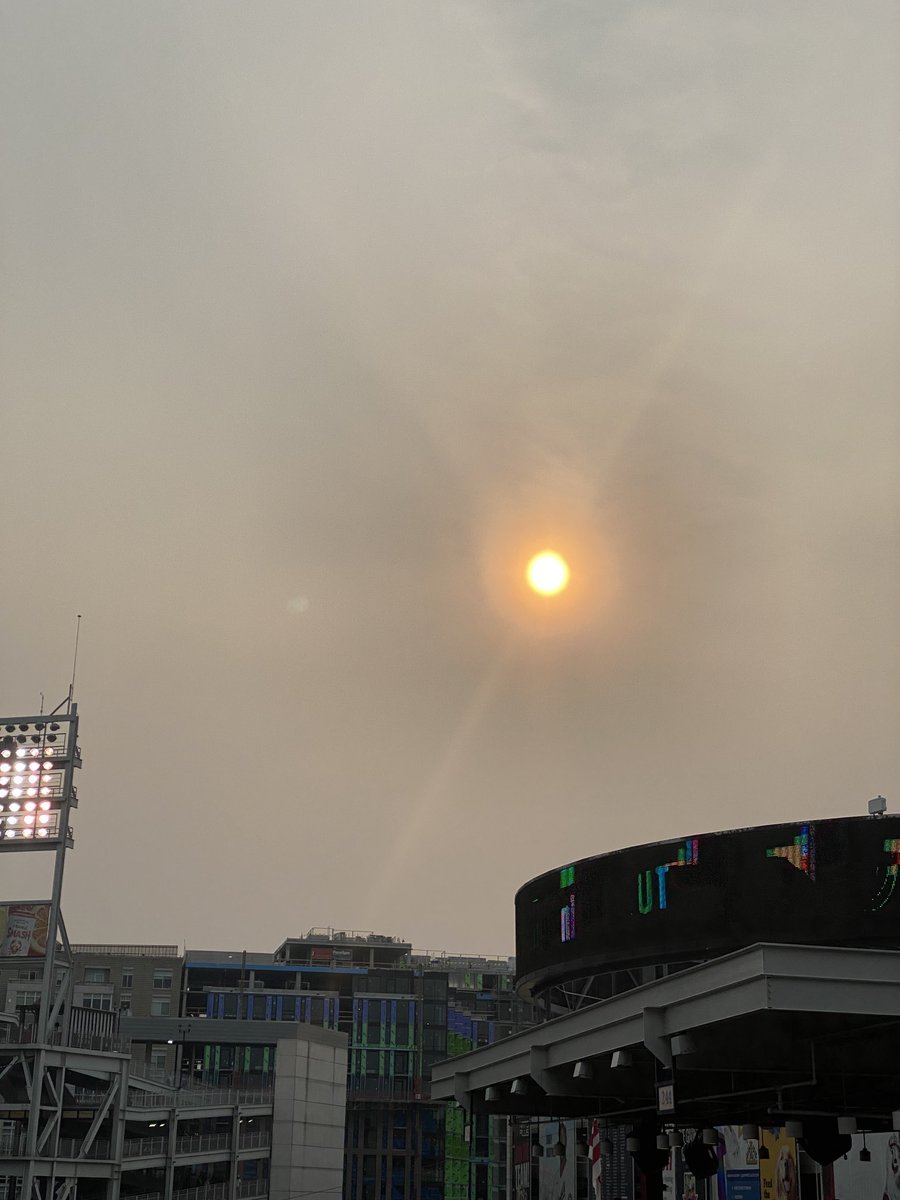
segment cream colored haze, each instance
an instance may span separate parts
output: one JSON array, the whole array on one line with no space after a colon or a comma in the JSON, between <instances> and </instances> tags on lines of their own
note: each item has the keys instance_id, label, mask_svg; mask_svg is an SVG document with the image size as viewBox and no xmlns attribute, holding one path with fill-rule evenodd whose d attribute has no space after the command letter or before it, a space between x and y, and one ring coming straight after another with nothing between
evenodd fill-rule
<instances>
[{"instance_id":1,"label":"cream colored haze","mask_svg":"<svg viewBox=\"0 0 900 1200\"><path fill-rule=\"evenodd\" d=\"M77 685L84 755L64 911L73 940L265 947L319 924L397 934L434 949L512 953L512 893L532 875L588 853L721 827L858 812L879 791L900 807L900 477L898 473L898 18L893 0L757 0L753 4L676 0L335 3L331 0L2 2L0 6L0 519L3 573L0 714L24 713L65 696L77 613L83 613ZM569 586L551 598L527 587L525 564L548 547L568 562ZM20 858L4 857L6 896L37 898Z\"/></svg>"}]
</instances>

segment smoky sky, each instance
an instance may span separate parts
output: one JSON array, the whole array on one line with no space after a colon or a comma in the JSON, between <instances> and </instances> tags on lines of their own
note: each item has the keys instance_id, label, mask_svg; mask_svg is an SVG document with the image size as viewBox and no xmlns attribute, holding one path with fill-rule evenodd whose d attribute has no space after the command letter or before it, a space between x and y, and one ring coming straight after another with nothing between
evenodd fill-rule
<instances>
[{"instance_id":1,"label":"smoky sky","mask_svg":"<svg viewBox=\"0 0 900 1200\"><path fill-rule=\"evenodd\" d=\"M432 950L512 953L512 894L529 877L573 858L643 841L761 822L859 813L877 792L900 803L900 548L898 544L898 18L889 0L703 4L696 0L457 2L3 3L0 33L0 403L3 593L0 708L15 716L64 699L70 676L76 613L83 613L76 688L84 759L63 910L72 939L269 948L316 925L394 933ZM526 556L551 545L568 555L573 585L558 601L537 601L523 586ZM6 898L42 896L43 855L2 858Z\"/></svg>"}]
</instances>

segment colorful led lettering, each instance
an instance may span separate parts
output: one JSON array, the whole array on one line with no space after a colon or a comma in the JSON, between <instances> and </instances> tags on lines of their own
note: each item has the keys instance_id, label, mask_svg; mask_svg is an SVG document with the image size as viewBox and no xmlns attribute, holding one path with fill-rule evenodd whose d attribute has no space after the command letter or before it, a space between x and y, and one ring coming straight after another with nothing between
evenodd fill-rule
<instances>
[{"instance_id":1,"label":"colorful led lettering","mask_svg":"<svg viewBox=\"0 0 900 1200\"><path fill-rule=\"evenodd\" d=\"M560 941L565 943L575 939L575 895L573 890L575 879L575 865L570 865L560 870L560 889L570 889L568 897L560 912Z\"/></svg>"},{"instance_id":2,"label":"colorful led lettering","mask_svg":"<svg viewBox=\"0 0 900 1200\"><path fill-rule=\"evenodd\" d=\"M661 912L668 907L666 876L670 869L697 865L699 857L699 838L689 838L678 849L674 860L639 873L637 883L639 913L645 915L652 911L654 899L653 886L653 875L656 875L658 907Z\"/></svg>"},{"instance_id":3,"label":"colorful led lettering","mask_svg":"<svg viewBox=\"0 0 900 1200\"><path fill-rule=\"evenodd\" d=\"M638 910L640 914L645 915L651 911L653 907L652 871L648 869L643 874L639 871L637 879L637 892Z\"/></svg>"},{"instance_id":4,"label":"colorful led lettering","mask_svg":"<svg viewBox=\"0 0 900 1200\"><path fill-rule=\"evenodd\" d=\"M767 849L766 856L771 858L776 857L784 859L797 869L808 875L811 880L815 881L815 841L813 825L803 825L798 833L790 844L784 846Z\"/></svg>"},{"instance_id":5,"label":"colorful led lettering","mask_svg":"<svg viewBox=\"0 0 900 1200\"><path fill-rule=\"evenodd\" d=\"M897 885L898 874L900 874L900 839L885 839L883 847L885 853L891 855L891 860L885 868L885 876L881 886L873 901L872 911L876 911L886 905L892 897Z\"/></svg>"}]
</instances>

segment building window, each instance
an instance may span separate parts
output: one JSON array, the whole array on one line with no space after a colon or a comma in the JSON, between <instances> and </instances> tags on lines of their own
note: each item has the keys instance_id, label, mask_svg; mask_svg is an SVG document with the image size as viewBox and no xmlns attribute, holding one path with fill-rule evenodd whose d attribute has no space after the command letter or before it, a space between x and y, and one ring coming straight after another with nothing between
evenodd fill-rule
<instances>
[{"instance_id":1,"label":"building window","mask_svg":"<svg viewBox=\"0 0 900 1200\"><path fill-rule=\"evenodd\" d=\"M110 993L100 993L86 992L81 995L80 1006L105 1011L111 1011L112 1005L112 997Z\"/></svg>"},{"instance_id":2,"label":"building window","mask_svg":"<svg viewBox=\"0 0 900 1200\"><path fill-rule=\"evenodd\" d=\"M166 1016L170 1015L171 1007L171 1003L169 999L152 998L150 1008L150 1016Z\"/></svg>"},{"instance_id":3,"label":"building window","mask_svg":"<svg viewBox=\"0 0 900 1200\"><path fill-rule=\"evenodd\" d=\"M86 967L84 971L83 982L87 984L107 984L109 981L109 969L101 967Z\"/></svg>"},{"instance_id":4,"label":"building window","mask_svg":"<svg viewBox=\"0 0 900 1200\"><path fill-rule=\"evenodd\" d=\"M14 1005L18 1007L36 1004L40 1002L41 994L40 990L22 990L17 993L15 997Z\"/></svg>"},{"instance_id":5,"label":"building window","mask_svg":"<svg viewBox=\"0 0 900 1200\"><path fill-rule=\"evenodd\" d=\"M172 987L173 976L172 971L159 970L155 970L153 976L153 981L152 985L154 989L161 990L170 990Z\"/></svg>"},{"instance_id":6,"label":"building window","mask_svg":"<svg viewBox=\"0 0 900 1200\"><path fill-rule=\"evenodd\" d=\"M121 987L125 989L129 989L133 987L134 969L132 966L126 966L122 968Z\"/></svg>"}]
</instances>

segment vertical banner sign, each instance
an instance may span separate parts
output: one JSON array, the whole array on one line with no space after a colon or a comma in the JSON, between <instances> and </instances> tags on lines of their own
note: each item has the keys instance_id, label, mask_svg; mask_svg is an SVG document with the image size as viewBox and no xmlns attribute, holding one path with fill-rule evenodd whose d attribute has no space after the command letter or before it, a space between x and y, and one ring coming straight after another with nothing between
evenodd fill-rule
<instances>
[{"instance_id":1,"label":"vertical banner sign","mask_svg":"<svg viewBox=\"0 0 900 1200\"><path fill-rule=\"evenodd\" d=\"M799 1183L798 1157L795 1139L785 1135L783 1129L761 1129L761 1143L768 1151L768 1157L760 1160L759 1170L761 1193L761 1200L800 1200Z\"/></svg>"}]
</instances>

